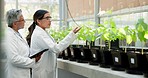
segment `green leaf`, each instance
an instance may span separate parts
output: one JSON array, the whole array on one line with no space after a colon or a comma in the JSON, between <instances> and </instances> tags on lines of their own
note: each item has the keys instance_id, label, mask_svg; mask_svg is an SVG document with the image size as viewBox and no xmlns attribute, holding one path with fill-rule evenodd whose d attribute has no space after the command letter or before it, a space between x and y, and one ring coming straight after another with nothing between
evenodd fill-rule
<instances>
[{"instance_id":1,"label":"green leaf","mask_svg":"<svg viewBox=\"0 0 148 78\"><path fill-rule=\"evenodd\" d=\"M111 28L111 32L112 30L113 34L116 34L117 33L117 29L115 28Z\"/></svg>"},{"instance_id":2,"label":"green leaf","mask_svg":"<svg viewBox=\"0 0 148 78\"><path fill-rule=\"evenodd\" d=\"M100 24L97 25L100 27L104 27L104 25Z\"/></svg>"},{"instance_id":3,"label":"green leaf","mask_svg":"<svg viewBox=\"0 0 148 78\"><path fill-rule=\"evenodd\" d=\"M146 33L142 32L138 32L138 37L142 43L144 41L145 43L146 39L144 38L144 34Z\"/></svg>"},{"instance_id":4,"label":"green leaf","mask_svg":"<svg viewBox=\"0 0 148 78\"><path fill-rule=\"evenodd\" d=\"M137 38L136 33L137 32L133 31L134 32L132 36L132 39L135 43L137 40Z\"/></svg>"},{"instance_id":5,"label":"green leaf","mask_svg":"<svg viewBox=\"0 0 148 78\"><path fill-rule=\"evenodd\" d=\"M142 25L140 24L139 23L137 30L140 32L144 31L144 29Z\"/></svg>"},{"instance_id":6,"label":"green leaf","mask_svg":"<svg viewBox=\"0 0 148 78\"><path fill-rule=\"evenodd\" d=\"M112 20L110 20L110 24L111 28L116 28L116 25L114 21Z\"/></svg>"},{"instance_id":7,"label":"green leaf","mask_svg":"<svg viewBox=\"0 0 148 78\"><path fill-rule=\"evenodd\" d=\"M147 24L145 23L143 18L142 18L138 20L138 23L142 26L145 31L147 31L148 29Z\"/></svg>"},{"instance_id":8,"label":"green leaf","mask_svg":"<svg viewBox=\"0 0 148 78\"><path fill-rule=\"evenodd\" d=\"M127 45L128 43L129 45L132 41L132 39L131 35L127 35L126 38Z\"/></svg>"},{"instance_id":9,"label":"green leaf","mask_svg":"<svg viewBox=\"0 0 148 78\"><path fill-rule=\"evenodd\" d=\"M105 40L110 40L109 37L109 33L105 33L104 36Z\"/></svg>"},{"instance_id":10,"label":"green leaf","mask_svg":"<svg viewBox=\"0 0 148 78\"><path fill-rule=\"evenodd\" d=\"M144 35L144 38L148 39L148 31L146 31Z\"/></svg>"},{"instance_id":11,"label":"green leaf","mask_svg":"<svg viewBox=\"0 0 148 78\"><path fill-rule=\"evenodd\" d=\"M124 29L123 28L119 28L119 33L120 33L124 35L126 35L126 33Z\"/></svg>"}]
</instances>

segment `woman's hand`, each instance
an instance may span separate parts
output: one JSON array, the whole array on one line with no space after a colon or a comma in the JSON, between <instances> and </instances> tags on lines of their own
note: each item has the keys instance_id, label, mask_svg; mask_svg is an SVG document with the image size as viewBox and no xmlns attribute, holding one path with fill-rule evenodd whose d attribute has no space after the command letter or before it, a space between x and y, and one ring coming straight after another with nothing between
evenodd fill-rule
<instances>
[{"instance_id":1,"label":"woman's hand","mask_svg":"<svg viewBox=\"0 0 148 78\"><path fill-rule=\"evenodd\" d=\"M43 50L37 54L29 58L32 58L30 59L35 58L35 62L38 62L39 61L41 57L44 52L49 50L50 49L45 49Z\"/></svg>"},{"instance_id":2,"label":"woman's hand","mask_svg":"<svg viewBox=\"0 0 148 78\"><path fill-rule=\"evenodd\" d=\"M38 62L40 59L43 53L43 52L40 53L35 56L35 62Z\"/></svg>"},{"instance_id":3,"label":"woman's hand","mask_svg":"<svg viewBox=\"0 0 148 78\"><path fill-rule=\"evenodd\" d=\"M76 34L81 28L82 27L77 27L73 29L73 32Z\"/></svg>"}]
</instances>

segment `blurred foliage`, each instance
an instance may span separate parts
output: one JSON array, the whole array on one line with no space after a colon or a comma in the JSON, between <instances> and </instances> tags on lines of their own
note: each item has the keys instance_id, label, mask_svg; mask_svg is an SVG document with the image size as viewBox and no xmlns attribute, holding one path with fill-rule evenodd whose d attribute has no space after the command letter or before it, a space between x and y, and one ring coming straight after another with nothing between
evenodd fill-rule
<instances>
[{"instance_id":1,"label":"blurred foliage","mask_svg":"<svg viewBox=\"0 0 148 78\"><path fill-rule=\"evenodd\" d=\"M89 43L94 42L97 38L97 28L93 28L95 27L95 23L90 21L87 22L81 25L81 29L78 33L78 40L88 41Z\"/></svg>"},{"instance_id":2,"label":"blurred foliage","mask_svg":"<svg viewBox=\"0 0 148 78\"><path fill-rule=\"evenodd\" d=\"M71 28L64 28L60 30L51 29L50 28L49 33L56 41L57 42L62 41L60 40L65 39L63 38L67 36L65 35L69 35L67 34L73 29Z\"/></svg>"},{"instance_id":3,"label":"blurred foliage","mask_svg":"<svg viewBox=\"0 0 148 78\"><path fill-rule=\"evenodd\" d=\"M138 19L138 23L137 21L135 28L136 26L135 30L136 29L138 37L141 42L146 42L146 41L148 38L148 24L145 23L143 18Z\"/></svg>"}]
</instances>

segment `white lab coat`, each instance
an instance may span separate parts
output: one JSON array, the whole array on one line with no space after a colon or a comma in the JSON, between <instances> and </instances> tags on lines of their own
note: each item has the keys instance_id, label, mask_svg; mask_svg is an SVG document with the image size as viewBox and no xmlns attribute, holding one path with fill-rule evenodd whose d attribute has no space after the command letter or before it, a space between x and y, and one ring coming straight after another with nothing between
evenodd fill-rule
<instances>
[{"instance_id":1,"label":"white lab coat","mask_svg":"<svg viewBox=\"0 0 148 78\"><path fill-rule=\"evenodd\" d=\"M21 37L21 36L11 28L8 27L5 34L4 43L3 41L4 45L4 52L6 52L7 58L6 68L6 72L5 73L7 78L30 78L30 68L34 67L35 63L35 59L32 59L28 58L29 54L29 47L26 41L22 38Z\"/></svg>"},{"instance_id":2,"label":"white lab coat","mask_svg":"<svg viewBox=\"0 0 148 78\"><path fill-rule=\"evenodd\" d=\"M57 71L57 57L56 55L60 52L67 48L76 38L76 35L71 31L61 42L60 41L58 45L51 36L44 30L41 27L37 26L36 27L32 35L31 42L31 50L34 50L30 52L38 51L37 52L44 50L43 49L49 48L47 49L50 49L46 52L44 52L42 56L40 61L38 62L36 66L33 70L33 78L56 78L57 76L56 77L57 73L56 75Z\"/></svg>"}]
</instances>

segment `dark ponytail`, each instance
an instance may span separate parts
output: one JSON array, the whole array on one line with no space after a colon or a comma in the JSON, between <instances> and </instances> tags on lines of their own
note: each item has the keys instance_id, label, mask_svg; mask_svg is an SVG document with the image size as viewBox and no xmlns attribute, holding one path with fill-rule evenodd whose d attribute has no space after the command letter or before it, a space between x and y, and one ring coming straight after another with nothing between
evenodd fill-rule
<instances>
[{"instance_id":1,"label":"dark ponytail","mask_svg":"<svg viewBox=\"0 0 148 78\"><path fill-rule=\"evenodd\" d=\"M34 21L32 24L28 29L29 33L26 38L26 39L27 40L29 47L31 42L31 37L34 30L36 26L36 23Z\"/></svg>"},{"instance_id":2,"label":"dark ponytail","mask_svg":"<svg viewBox=\"0 0 148 78\"><path fill-rule=\"evenodd\" d=\"M28 29L29 33L26 38L27 41L30 47L31 44L31 37L36 26L37 24L38 26L37 20L41 20L47 12L48 14L49 12L45 10L37 10L33 16L33 21L34 21L30 27Z\"/></svg>"}]
</instances>

